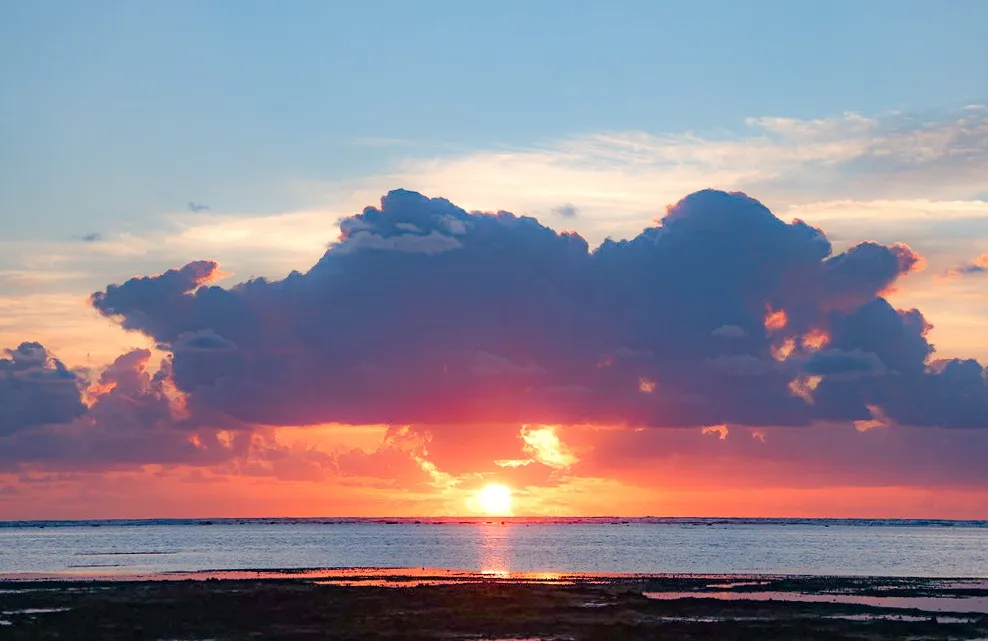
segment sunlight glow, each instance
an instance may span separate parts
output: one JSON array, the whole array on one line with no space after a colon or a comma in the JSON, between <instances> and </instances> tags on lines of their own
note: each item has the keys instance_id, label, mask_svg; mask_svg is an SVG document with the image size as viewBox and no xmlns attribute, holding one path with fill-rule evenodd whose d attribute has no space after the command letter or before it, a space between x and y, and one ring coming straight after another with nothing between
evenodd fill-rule
<instances>
[{"instance_id":1,"label":"sunlight glow","mask_svg":"<svg viewBox=\"0 0 988 641\"><path fill-rule=\"evenodd\" d=\"M526 425L521 428L521 437L524 442L524 450L532 456L534 460L549 467L560 469L569 467L579 461L576 455L563 444L556 432L556 426L543 426L537 427Z\"/></svg>"},{"instance_id":2,"label":"sunlight glow","mask_svg":"<svg viewBox=\"0 0 988 641\"><path fill-rule=\"evenodd\" d=\"M802 336L801 341L803 348L809 351L816 351L821 349L829 343L830 339L829 335L824 331L820 329L813 329Z\"/></svg>"},{"instance_id":3,"label":"sunlight glow","mask_svg":"<svg viewBox=\"0 0 988 641\"><path fill-rule=\"evenodd\" d=\"M795 350L796 346L795 340L791 337L788 337L779 344L774 345L770 348L773 359L779 362L787 360Z\"/></svg>"},{"instance_id":4,"label":"sunlight glow","mask_svg":"<svg viewBox=\"0 0 988 641\"><path fill-rule=\"evenodd\" d=\"M492 516L505 516L511 514L512 501L511 490L507 486L500 484L487 484L479 493L479 501L483 511Z\"/></svg>"},{"instance_id":5,"label":"sunlight glow","mask_svg":"<svg viewBox=\"0 0 988 641\"><path fill-rule=\"evenodd\" d=\"M729 430L726 424L708 426L701 428L701 433L705 435L716 434L719 440L725 440L728 436Z\"/></svg>"},{"instance_id":6,"label":"sunlight glow","mask_svg":"<svg viewBox=\"0 0 988 641\"><path fill-rule=\"evenodd\" d=\"M764 322L765 329L771 332L785 328L788 323L788 318L786 313L783 309L774 310L769 306Z\"/></svg>"},{"instance_id":7,"label":"sunlight glow","mask_svg":"<svg viewBox=\"0 0 988 641\"><path fill-rule=\"evenodd\" d=\"M813 404L815 401L813 394L823 377L814 375L812 376L801 376L790 381L788 385L788 389L792 395L802 398L808 404Z\"/></svg>"}]
</instances>

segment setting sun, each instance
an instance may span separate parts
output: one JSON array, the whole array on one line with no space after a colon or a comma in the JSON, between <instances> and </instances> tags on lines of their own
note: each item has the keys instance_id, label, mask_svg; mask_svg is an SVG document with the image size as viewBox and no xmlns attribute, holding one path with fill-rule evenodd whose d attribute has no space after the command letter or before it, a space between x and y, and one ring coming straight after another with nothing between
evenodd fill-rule
<instances>
[{"instance_id":1,"label":"setting sun","mask_svg":"<svg viewBox=\"0 0 988 641\"><path fill-rule=\"evenodd\" d=\"M479 494L479 500L483 511L490 515L509 515L511 512L512 501L511 490L507 486L500 484L489 484L482 489Z\"/></svg>"}]
</instances>

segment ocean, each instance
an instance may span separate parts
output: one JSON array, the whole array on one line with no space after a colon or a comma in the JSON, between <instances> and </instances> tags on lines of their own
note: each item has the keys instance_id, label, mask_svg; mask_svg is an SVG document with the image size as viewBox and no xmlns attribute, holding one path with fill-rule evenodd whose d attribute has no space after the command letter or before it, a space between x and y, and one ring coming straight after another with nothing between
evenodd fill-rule
<instances>
[{"instance_id":1,"label":"ocean","mask_svg":"<svg viewBox=\"0 0 988 641\"><path fill-rule=\"evenodd\" d=\"M441 519L247 519L33 522L0 522L0 575L127 575L189 571L309 568L434 568L489 572L751 574L949 577L988 578L988 521L819 520L815 519L577 518L569 519Z\"/></svg>"}]
</instances>

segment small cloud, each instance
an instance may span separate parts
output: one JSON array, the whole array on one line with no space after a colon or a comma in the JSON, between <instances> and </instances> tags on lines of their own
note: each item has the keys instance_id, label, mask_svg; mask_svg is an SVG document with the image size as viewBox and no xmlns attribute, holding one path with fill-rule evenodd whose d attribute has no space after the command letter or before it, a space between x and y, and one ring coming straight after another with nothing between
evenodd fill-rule
<instances>
[{"instance_id":1,"label":"small cloud","mask_svg":"<svg viewBox=\"0 0 988 641\"><path fill-rule=\"evenodd\" d=\"M214 352L232 351L237 349L236 344L224 338L211 329L206 329L193 332L182 332L176 341L169 345L162 345L158 348L175 352L181 351L192 352Z\"/></svg>"},{"instance_id":2,"label":"small cloud","mask_svg":"<svg viewBox=\"0 0 988 641\"><path fill-rule=\"evenodd\" d=\"M102 240L102 235L98 232L93 232L85 234L80 239L85 242L97 242Z\"/></svg>"},{"instance_id":3,"label":"small cloud","mask_svg":"<svg viewBox=\"0 0 988 641\"><path fill-rule=\"evenodd\" d=\"M747 336L747 332L742 327L735 325L722 325L712 331L711 336L725 338L743 338Z\"/></svg>"},{"instance_id":4,"label":"small cloud","mask_svg":"<svg viewBox=\"0 0 988 641\"><path fill-rule=\"evenodd\" d=\"M462 220L448 215L441 218L441 223L450 234L457 236L465 235L468 229L466 223Z\"/></svg>"},{"instance_id":5,"label":"small cloud","mask_svg":"<svg viewBox=\"0 0 988 641\"><path fill-rule=\"evenodd\" d=\"M942 276L946 278L955 278L965 276L988 273L988 252L972 260L953 267L947 270Z\"/></svg>"},{"instance_id":6,"label":"small cloud","mask_svg":"<svg viewBox=\"0 0 988 641\"><path fill-rule=\"evenodd\" d=\"M566 203L552 209L552 213L564 218L569 219L575 218L579 213L579 209L571 203Z\"/></svg>"},{"instance_id":7,"label":"small cloud","mask_svg":"<svg viewBox=\"0 0 988 641\"><path fill-rule=\"evenodd\" d=\"M187 204L187 209L192 212L199 212L211 209L209 206L204 204L198 203L194 201L189 201Z\"/></svg>"}]
</instances>

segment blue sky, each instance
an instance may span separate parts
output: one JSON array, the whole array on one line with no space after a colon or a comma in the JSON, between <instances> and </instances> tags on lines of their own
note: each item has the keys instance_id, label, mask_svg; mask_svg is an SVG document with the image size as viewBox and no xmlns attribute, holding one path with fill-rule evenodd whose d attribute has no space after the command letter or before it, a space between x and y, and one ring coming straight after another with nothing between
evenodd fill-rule
<instances>
[{"instance_id":1,"label":"blue sky","mask_svg":"<svg viewBox=\"0 0 988 641\"><path fill-rule=\"evenodd\" d=\"M988 4L976 0L945 2L413 2L5 2L0 21L0 134L2 138L0 208L7 236L38 239L154 224L154 216L194 200L247 214L303 207L307 199L284 186L295 181L337 180L381 172L403 156L442 156L477 149L525 146L573 134L602 131L737 132L747 117L819 118L850 111L871 114L892 110L935 111L980 101L988 91Z\"/></svg>"}]
</instances>

